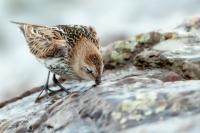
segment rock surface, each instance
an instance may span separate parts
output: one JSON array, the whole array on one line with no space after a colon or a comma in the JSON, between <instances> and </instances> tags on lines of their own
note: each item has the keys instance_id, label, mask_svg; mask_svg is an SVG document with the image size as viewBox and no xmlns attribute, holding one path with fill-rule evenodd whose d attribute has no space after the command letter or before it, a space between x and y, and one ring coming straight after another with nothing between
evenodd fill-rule
<instances>
[{"instance_id":1,"label":"rock surface","mask_svg":"<svg viewBox=\"0 0 200 133\"><path fill-rule=\"evenodd\" d=\"M197 17L194 21L188 21L186 26L190 25L189 29L184 27L185 24L178 26L178 28L171 32L154 32L139 34L129 40L114 42L103 49L106 69L101 84L96 87L92 87L93 82L85 82L72 81L62 83L66 88L70 88L72 93L68 95L64 92L58 92L53 94L49 97L44 97L37 103L34 102L41 88L36 88L8 101L0 103L0 132L11 133L25 133L29 132L40 133L49 133L53 132L60 133L83 133L104 132L113 133L117 132L124 133L161 133L175 133L179 132L192 133L198 133L200 130L200 58L199 50L200 50L199 22ZM51 87L51 89L59 89L56 87Z\"/></svg>"}]
</instances>

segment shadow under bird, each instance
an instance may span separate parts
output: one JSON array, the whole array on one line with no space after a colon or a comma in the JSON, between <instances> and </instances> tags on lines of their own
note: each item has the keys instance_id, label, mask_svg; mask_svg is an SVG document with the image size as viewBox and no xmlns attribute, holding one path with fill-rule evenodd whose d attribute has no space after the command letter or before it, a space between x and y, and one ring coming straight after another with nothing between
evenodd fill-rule
<instances>
[{"instance_id":1,"label":"shadow under bird","mask_svg":"<svg viewBox=\"0 0 200 133\"><path fill-rule=\"evenodd\" d=\"M54 73L53 74L53 82L57 85L63 90L68 93L70 93L68 89L65 89L57 79L56 74L69 80L94 80L97 85L101 82L101 77L103 70L103 61L102 56L100 50L100 46L96 31L91 27L84 26L80 25L64 25L50 26L46 26L31 24L16 22L11 22L17 24L18 24L23 34L29 47L31 53L35 56L37 60L45 66L49 70L46 83L43 88L36 100L40 97L41 93L45 90L48 95L48 91L53 91L48 87L50 72Z\"/></svg>"}]
</instances>

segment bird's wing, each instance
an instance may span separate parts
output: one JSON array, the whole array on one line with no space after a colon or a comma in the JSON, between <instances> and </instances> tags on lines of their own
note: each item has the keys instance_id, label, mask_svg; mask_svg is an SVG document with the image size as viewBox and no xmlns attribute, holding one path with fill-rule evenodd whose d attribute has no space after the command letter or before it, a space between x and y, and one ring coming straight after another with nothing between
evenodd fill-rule
<instances>
[{"instance_id":1,"label":"bird's wing","mask_svg":"<svg viewBox=\"0 0 200 133\"><path fill-rule=\"evenodd\" d=\"M66 42L63 36L63 31L60 30L56 27L50 27L38 25L15 22L12 23L18 24L20 28L23 33L28 44L31 52L32 53L36 56L40 58L53 57L64 55L65 54L61 52L65 51L61 49L66 46Z\"/></svg>"},{"instance_id":2,"label":"bird's wing","mask_svg":"<svg viewBox=\"0 0 200 133\"><path fill-rule=\"evenodd\" d=\"M80 40L80 39L84 37L85 38L91 41L92 41L93 44L99 49L100 49L99 39L96 32L94 28L89 26L89 27L81 25L57 25L59 26L55 26L58 28L64 32L65 32L66 38L68 42L68 44L72 46L73 48L73 44L77 44L75 43Z\"/></svg>"}]
</instances>

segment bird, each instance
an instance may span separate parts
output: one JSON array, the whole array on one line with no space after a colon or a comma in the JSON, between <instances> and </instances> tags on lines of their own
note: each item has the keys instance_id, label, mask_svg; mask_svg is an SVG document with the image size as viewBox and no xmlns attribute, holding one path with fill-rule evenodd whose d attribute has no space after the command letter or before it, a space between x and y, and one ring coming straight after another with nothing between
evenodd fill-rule
<instances>
[{"instance_id":1,"label":"bird","mask_svg":"<svg viewBox=\"0 0 200 133\"><path fill-rule=\"evenodd\" d=\"M57 80L56 75L67 79L68 80L91 80L95 81L95 85L100 84L104 66L103 61L101 50L101 46L99 42L99 38L96 31L93 27L89 26L79 25L63 25L49 26L33 24L12 21L11 22L18 25L24 36L29 48L31 54L42 64L48 69L48 73L46 82L40 94L36 99L37 100L45 89L48 95L48 91L52 92L53 90L49 89L49 81L50 73L54 74L53 75L53 82L63 90L68 93L70 93L70 91L64 88L61 83Z\"/></svg>"}]
</instances>

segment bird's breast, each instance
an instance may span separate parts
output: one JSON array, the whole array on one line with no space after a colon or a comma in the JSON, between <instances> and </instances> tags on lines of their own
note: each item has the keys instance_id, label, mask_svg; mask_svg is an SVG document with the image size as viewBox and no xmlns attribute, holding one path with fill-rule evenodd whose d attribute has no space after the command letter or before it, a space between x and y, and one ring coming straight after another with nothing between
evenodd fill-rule
<instances>
[{"instance_id":1,"label":"bird's breast","mask_svg":"<svg viewBox=\"0 0 200 133\"><path fill-rule=\"evenodd\" d=\"M37 60L52 72L58 75L62 76L71 77L75 76L72 69L69 64L65 63L65 62L64 58L55 58L39 59L37 57Z\"/></svg>"}]
</instances>

